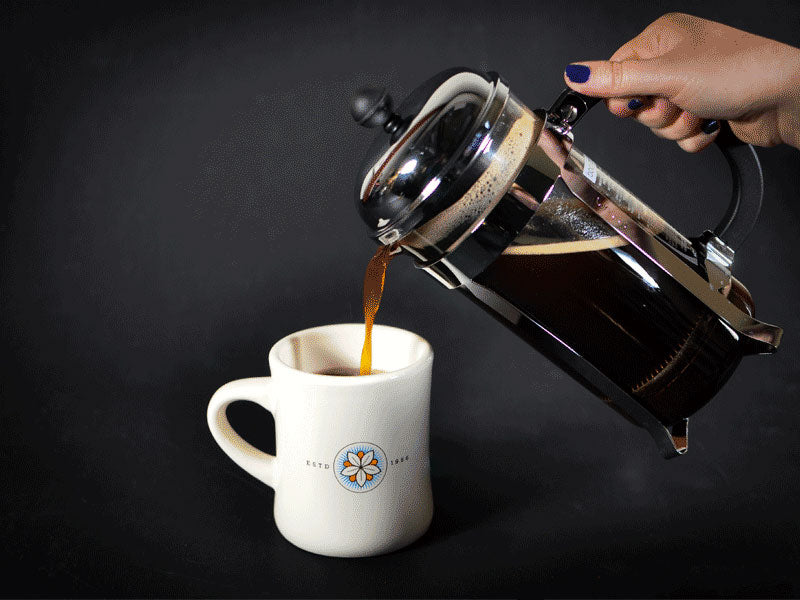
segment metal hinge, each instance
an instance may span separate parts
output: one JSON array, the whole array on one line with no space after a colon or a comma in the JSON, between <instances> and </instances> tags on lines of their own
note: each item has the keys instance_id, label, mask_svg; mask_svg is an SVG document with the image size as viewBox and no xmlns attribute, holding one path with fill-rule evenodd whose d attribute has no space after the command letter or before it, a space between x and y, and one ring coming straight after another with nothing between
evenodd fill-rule
<instances>
[{"instance_id":1,"label":"metal hinge","mask_svg":"<svg viewBox=\"0 0 800 600\"><path fill-rule=\"evenodd\" d=\"M704 263L710 288L725 295L726 296L731 284L731 271L734 259L734 250L727 245L710 231L706 231L700 239L705 249L704 256Z\"/></svg>"}]
</instances>

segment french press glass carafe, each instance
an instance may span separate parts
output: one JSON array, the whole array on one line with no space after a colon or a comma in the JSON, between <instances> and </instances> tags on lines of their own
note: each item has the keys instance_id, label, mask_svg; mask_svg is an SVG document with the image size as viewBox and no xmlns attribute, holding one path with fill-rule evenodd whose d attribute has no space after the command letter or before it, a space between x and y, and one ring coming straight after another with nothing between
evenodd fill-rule
<instances>
[{"instance_id":1,"label":"french press glass carafe","mask_svg":"<svg viewBox=\"0 0 800 600\"><path fill-rule=\"evenodd\" d=\"M688 417L717 394L745 354L775 352L782 330L756 320L751 295L731 274L734 252L756 220L763 192L760 166L753 148L721 133L717 144L728 159L734 182L733 198L722 224L696 239L687 239L573 145L573 128L596 100L566 89L548 111L524 107L497 73L482 74L468 69L450 69L426 81L395 109L385 91L365 88L354 96L351 111L359 124L383 129L373 144L356 183L356 205L372 236L379 244L396 244L445 287L456 289L479 304L629 420L648 429L666 457L684 453L688 446Z\"/></svg>"}]
</instances>

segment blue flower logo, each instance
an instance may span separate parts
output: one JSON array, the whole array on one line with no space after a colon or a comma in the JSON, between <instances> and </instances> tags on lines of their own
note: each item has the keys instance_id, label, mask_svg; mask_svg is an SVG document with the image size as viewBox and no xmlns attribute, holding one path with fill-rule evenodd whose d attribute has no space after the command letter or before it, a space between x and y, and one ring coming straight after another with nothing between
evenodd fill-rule
<instances>
[{"instance_id":1,"label":"blue flower logo","mask_svg":"<svg viewBox=\"0 0 800 600\"><path fill-rule=\"evenodd\" d=\"M376 487L382 480L386 471L387 462L384 453L377 445L369 443L355 443L347 446L339 451L334 462L334 474L341 485L352 492L366 492Z\"/></svg>"}]
</instances>

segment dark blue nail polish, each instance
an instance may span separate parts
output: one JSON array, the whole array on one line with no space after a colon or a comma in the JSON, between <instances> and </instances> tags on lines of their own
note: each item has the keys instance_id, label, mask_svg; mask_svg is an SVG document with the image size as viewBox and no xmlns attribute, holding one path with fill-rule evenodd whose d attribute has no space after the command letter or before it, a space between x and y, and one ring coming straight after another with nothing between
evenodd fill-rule
<instances>
[{"instance_id":1,"label":"dark blue nail polish","mask_svg":"<svg viewBox=\"0 0 800 600\"><path fill-rule=\"evenodd\" d=\"M701 130L706 134L712 134L719 129L720 125L718 120L710 120L704 122L701 126Z\"/></svg>"},{"instance_id":2,"label":"dark blue nail polish","mask_svg":"<svg viewBox=\"0 0 800 600\"><path fill-rule=\"evenodd\" d=\"M641 100L637 99L633 98L635 99L630 100L627 106L631 110L637 110L643 106L643 102Z\"/></svg>"},{"instance_id":3,"label":"dark blue nail polish","mask_svg":"<svg viewBox=\"0 0 800 600\"><path fill-rule=\"evenodd\" d=\"M570 64L564 69L569 80L575 83L585 83L590 78L590 68L584 65L576 64Z\"/></svg>"}]
</instances>

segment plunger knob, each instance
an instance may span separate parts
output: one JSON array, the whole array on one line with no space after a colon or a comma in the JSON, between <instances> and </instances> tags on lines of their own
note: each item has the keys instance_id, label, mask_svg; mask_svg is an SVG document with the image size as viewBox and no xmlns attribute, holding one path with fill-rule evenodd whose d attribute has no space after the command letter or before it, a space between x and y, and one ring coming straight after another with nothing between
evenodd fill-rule
<instances>
[{"instance_id":1,"label":"plunger knob","mask_svg":"<svg viewBox=\"0 0 800 600\"><path fill-rule=\"evenodd\" d=\"M385 88L376 88L366 87L358 90L352 99L350 108L352 116L358 124L368 128L382 126L387 133L392 134L402 125L402 118L392 111L392 100Z\"/></svg>"}]
</instances>

